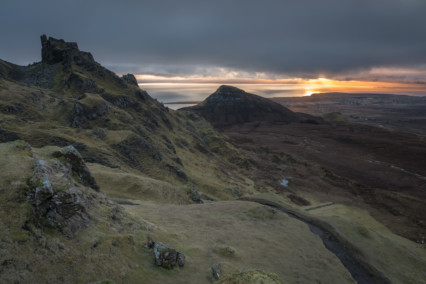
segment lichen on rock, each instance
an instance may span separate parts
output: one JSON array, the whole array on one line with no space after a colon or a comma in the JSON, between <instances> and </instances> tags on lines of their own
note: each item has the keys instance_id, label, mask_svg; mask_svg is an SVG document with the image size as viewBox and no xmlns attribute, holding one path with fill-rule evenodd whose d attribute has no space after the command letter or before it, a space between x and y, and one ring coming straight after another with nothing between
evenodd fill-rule
<instances>
[{"instance_id":1,"label":"lichen on rock","mask_svg":"<svg viewBox=\"0 0 426 284\"><path fill-rule=\"evenodd\" d=\"M77 174L80 180L83 185L88 186L97 191L99 191L99 186L96 182L93 176L90 172L83 159L79 152L71 145L65 147L54 153L55 157L59 157L63 156L67 161L70 165L73 172Z\"/></svg>"},{"instance_id":2,"label":"lichen on rock","mask_svg":"<svg viewBox=\"0 0 426 284\"><path fill-rule=\"evenodd\" d=\"M35 212L35 224L40 227L50 226L57 229L65 235L70 237L79 230L90 226L90 218L88 214L88 209L90 206L90 199L86 188L80 185L88 186L99 192L99 188L78 151L72 146L67 146L53 153L53 155L40 157L32 150L32 155L34 160L33 175L28 181L28 186L27 197Z\"/></svg>"},{"instance_id":3,"label":"lichen on rock","mask_svg":"<svg viewBox=\"0 0 426 284\"><path fill-rule=\"evenodd\" d=\"M153 250L155 263L158 266L160 266L167 269L172 269L176 266L183 267L185 264L185 256L184 254L169 246L160 242L156 242L153 246Z\"/></svg>"}]
</instances>

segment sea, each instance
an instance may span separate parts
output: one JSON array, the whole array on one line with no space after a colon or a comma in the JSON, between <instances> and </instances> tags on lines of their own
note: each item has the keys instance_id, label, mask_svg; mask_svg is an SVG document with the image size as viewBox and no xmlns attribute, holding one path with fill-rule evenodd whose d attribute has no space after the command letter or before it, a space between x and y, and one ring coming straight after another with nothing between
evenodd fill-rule
<instances>
[{"instance_id":1,"label":"sea","mask_svg":"<svg viewBox=\"0 0 426 284\"><path fill-rule=\"evenodd\" d=\"M202 101L219 88L221 84L205 83L142 83L138 85L148 92L150 96L172 109L177 109L194 105ZM277 97L296 97L307 96L319 92L307 84L233 84L231 85L242 89L247 92L268 98ZM365 93L383 93L403 95L407 95L422 96L426 95L426 90L420 90L385 89L379 89L357 89L356 92ZM342 92L342 90L333 90L336 92ZM352 90L349 92L355 92Z\"/></svg>"}]
</instances>

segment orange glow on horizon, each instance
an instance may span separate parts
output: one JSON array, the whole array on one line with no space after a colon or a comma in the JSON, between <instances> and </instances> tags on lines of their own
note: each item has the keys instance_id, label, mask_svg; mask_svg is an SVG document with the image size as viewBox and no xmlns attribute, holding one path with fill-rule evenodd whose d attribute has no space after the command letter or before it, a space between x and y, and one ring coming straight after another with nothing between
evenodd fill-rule
<instances>
[{"instance_id":1,"label":"orange glow on horizon","mask_svg":"<svg viewBox=\"0 0 426 284\"><path fill-rule=\"evenodd\" d=\"M300 95L309 96L315 93L340 92L345 93L381 93L416 94L422 94L426 95L426 84L403 82L373 81L349 80L337 80L320 77L315 79L296 78L274 79L240 78L234 77L234 73L224 77L200 77L194 76L184 77L178 76L170 77L144 74L140 74L135 76L141 86L165 84L170 85L176 84L177 85L185 84L192 85L205 84L251 85L259 85L272 86L293 89L305 90Z\"/></svg>"}]
</instances>

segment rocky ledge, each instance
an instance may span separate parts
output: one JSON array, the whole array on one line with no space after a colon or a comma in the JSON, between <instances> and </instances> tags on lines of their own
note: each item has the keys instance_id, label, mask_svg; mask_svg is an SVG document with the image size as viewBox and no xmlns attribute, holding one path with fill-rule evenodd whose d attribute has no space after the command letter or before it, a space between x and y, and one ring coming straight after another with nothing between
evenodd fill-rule
<instances>
[{"instance_id":1,"label":"rocky ledge","mask_svg":"<svg viewBox=\"0 0 426 284\"><path fill-rule=\"evenodd\" d=\"M48 156L39 156L28 144L16 143L29 151L34 160L33 173L32 177L28 182L29 189L27 193L27 197L30 203L34 208L36 220L36 225L40 227L52 227L57 229L65 235L70 237L79 230L88 227L90 223L89 215L87 212L90 205L90 198L86 186L90 187L99 192L99 187L84 162L81 156L73 146L68 146L59 150Z\"/></svg>"},{"instance_id":2,"label":"rocky ledge","mask_svg":"<svg viewBox=\"0 0 426 284\"><path fill-rule=\"evenodd\" d=\"M76 42L66 42L62 39L56 39L52 37L47 38L46 34L41 36L42 52L42 63L53 64L62 62L65 65L70 65L74 64L79 65L85 65L94 64L95 61L91 53L87 52L80 51Z\"/></svg>"}]
</instances>

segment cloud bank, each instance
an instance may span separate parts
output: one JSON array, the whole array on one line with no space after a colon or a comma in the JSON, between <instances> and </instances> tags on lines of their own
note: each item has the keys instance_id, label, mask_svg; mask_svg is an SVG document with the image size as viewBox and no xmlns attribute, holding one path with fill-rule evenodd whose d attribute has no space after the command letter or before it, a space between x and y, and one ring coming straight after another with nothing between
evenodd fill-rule
<instances>
[{"instance_id":1,"label":"cloud bank","mask_svg":"<svg viewBox=\"0 0 426 284\"><path fill-rule=\"evenodd\" d=\"M256 1L250 0L217 1L197 0L181 0L144 1L128 0L119 1L105 0L50 0L30 1L2 0L0 12L0 30L2 37L0 48L0 58L22 64L40 60L39 36L43 34L78 42L80 49L92 52L96 60L118 72L129 72L167 76L220 76L222 71L242 73L247 77L265 74L273 78L301 77L306 78L322 77L348 79L373 76L390 80L408 80L424 82L426 67L426 0L303 0L299 1L281 0ZM401 75L394 70L405 70ZM415 75L407 70L416 70Z\"/></svg>"}]
</instances>

